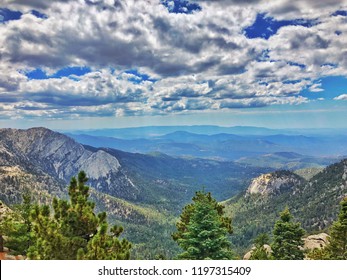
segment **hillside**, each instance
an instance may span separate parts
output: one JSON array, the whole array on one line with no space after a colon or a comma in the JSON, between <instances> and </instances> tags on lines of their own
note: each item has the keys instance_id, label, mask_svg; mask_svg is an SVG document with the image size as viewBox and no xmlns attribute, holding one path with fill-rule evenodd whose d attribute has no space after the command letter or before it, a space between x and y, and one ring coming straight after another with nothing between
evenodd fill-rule
<instances>
[{"instance_id":1,"label":"hillside","mask_svg":"<svg viewBox=\"0 0 347 280\"><path fill-rule=\"evenodd\" d=\"M19 203L23 192L30 192L38 203L50 203L54 196L66 198L66 191L70 178L83 169L91 179L87 182L91 187L91 195L97 206L97 211L107 211L110 221L125 226L125 235L134 245L134 257L152 259L159 253L171 257L176 254L178 248L171 238L176 218L197 190L204 189L211 192L219 200L229 199L224 202L227 213L233 217L234 234L231 239L239 252L247 248L255 236L263 232L270 232L279 212L287 205L295 216L309 232L325 230L336 216L339 200L346 194L347 160L329 166L318 173L319 169L300 169L296 174L290 171L277 171L273 168L258 167L239 162L222 161L189 157L174 157L158 152L147 154L131 153L109 148L99 148L83 145L65 135L43 128L35 128L27 130L0 129L0 199L9 205ZM171 139L185 137L188 142L197 137L183 131L164 136ZM294 160L301 157L298 153L282 152L275 155L283 159ZM220 134L212 136L217 142L232 138L236 140L239 136ZM201 141L207 142L211 136L201 136ZM297 174L307 177L308 181Z\"/></svg>"},{"instance_id":2,"label":"hillside","mask_svg":"<svg viewBox=\"0 0 347 280\"><path fill-rule=\"evenodd\" d=\"M339 203L343 197L347 195L347 158L338 163L329 166L314 176L308 181L294 173L287 171L283 171L262 175L252 181L248 189L239 195L224 202L227 211L233 218L233 224L235 232L232 238L234 244L242 250L250 246L253 239L259 234L264 232L271 233L275 221L280 213L287 205L294 216L308 232L315 232L325 230L332 222L336 218L339 208Z\"/></svg>"},{"instance_id":3,"label":"hillside","mask_svg":"<svg viewBox=\"0 0 347 280\"><path fill-rule=\"evenodd\" d=\"M160 251L163 246L168 247L166 254L171 255L176 248L174 243L171 239L171 233L174 229L174 217L178 215L182 208L191 198L195 191L203 187L212 192L221 200L236 194L254 177L273 170L262 168L250 168L241 164L203 159L183 158L177 158L158 153L147 155L128 153L107 148L96 148L85 146L62 134L43 128L33 128L28 130L6 129L0 129L0 199L9 205L21 202L21 193L30 192L36 201L42 203L50 203L54 196L66 198L66 188L72 176L76 175L80 170L84 170L89 178L88 185L92 186L92 198L96 202L98 211L107 211L111 220L121 224L125 226L125 236L135 243L135 248L139 248L141 257L148 257L149 252L148 245L152 246L154 253Z\"/></svg>"},{"instance_id":4,"label":"hillside","mask_svg":"<svg viewBox=\"0 0 347 280\"><path fill-rule=\"evenodd\" d=\"M14 166L19 165L25 170L42 172L58 180L61 180L66 183L82 169L88 174L89 179L89 184L99 191L127 199L134 199L138 194L138 190L134 184L123 173L120 165L117 159L102 151L91 152L85 149L83 146L72 139L63 135L44 128L33 128L28 130L6 129L0 129L0 144L2 148L2 165Z\"/></svg>"},{"instance_id":5,"label":"hillside","mask_svg":"<svg viewBox=\"0 0 347 280\"><path fill-rule=\"evenodd\" d=\"M135 204L139 190L123 172L117 158L101 150L93 152L66 136L43 128L36 128L27 130L0 129L0 199L9 205L20 203L23 193L30 193L35 202L51 204L54 195L63 198L67 197L67 186L72 176L75 176L80 169L84 169L90 178L87 184L91 186L92 199L96 202L97 211L106 211L111 221L119 223L126 226L125 235L136 242L149 244L153 237L159 238L166 227L166 223L171 222L173 218L170 213L160 213L155 206ZM144 227L141 232L134 230L139 227ZM168 243L171 240L167 236Z\"/></svg>"}]
</instances>

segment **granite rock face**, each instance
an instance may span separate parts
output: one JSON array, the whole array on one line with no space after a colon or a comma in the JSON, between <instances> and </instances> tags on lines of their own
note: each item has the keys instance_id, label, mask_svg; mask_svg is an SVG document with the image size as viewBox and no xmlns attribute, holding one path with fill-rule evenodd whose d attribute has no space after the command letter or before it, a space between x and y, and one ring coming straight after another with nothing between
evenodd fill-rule
<instances>
[{"instance_id":1,"label":"granite rock face","mask_svg":"<svg viewBox=\"0 0 347 280\"><path fill-rule=\"evenodd\" d=\"M117 197L129 199L136 199L139 192L138 189L128 177L123 173L122 168L117 158L101 150L90 150L65 135L55 132L45 128L33 128L28 130L10 129L0 129L0 166L5 167L16 167L20 172L33 174L42 176L47 175L64 184L68 184L71 178L77 175L80 170L85 171L89 179L88 184L99 191Z\"/></svg>"},{"instance_id":2,"label":"granite rock face","mask_svg":"<svg viewBox=\"0 0 347 280\"><path fill-rule=\"evenodd\" d=\"M246 192L246 195L257 194L265 196L274 195L280 194L287 191L294 193L298 190L298 188L306 182L303 178L289 171L277 171L277 172L260 175L258 178L253 179Z\"/></svg>"}]
</instances>

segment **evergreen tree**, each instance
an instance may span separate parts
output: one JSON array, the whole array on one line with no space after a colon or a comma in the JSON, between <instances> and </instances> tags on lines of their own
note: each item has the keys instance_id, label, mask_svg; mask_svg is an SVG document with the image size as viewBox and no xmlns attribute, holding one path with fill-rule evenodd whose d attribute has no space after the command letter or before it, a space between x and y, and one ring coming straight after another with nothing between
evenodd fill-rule
<instances>
[{"instance_id":1,"label":"evergreen tree","mask_svg":"<svg viewBox=\"0 0 347 280\"><path fill-rule=\"evenodd\" d=\"M119 240L118 238L123 231L123 227L114 226L110 229L110 233L108 233L108 224L106 221L106 214L103 212L98 215L99 222L100 226L97 233L88 243L86 250L80 249L77 253L78 259L99 260L115 259L120 260L125 260L130 258L130 254L131 244L125 239Z\"/></svg>"},{"instance_id":2,"label":"evergreen tree","mask_svg":"<svg viewBox=\"0 0 347 280\"><path fill-rule=\"evenodd\" d=\"M231 259L233 255L231 249L231 244L226 235L231 232L231 219L223 216L224 212L222 205L218 204L216 200L212 197L210 193L201 192L197 192L193 199L193 203L188 205L184 208L179 221L177 224L177 232L172 235L184 252L177 256L180 259L191 259L195 260L214 259Z\"/></svg>"},{"instance_id":3,"label":"evergreen tree","mask_svg":"<svg viewBox=\"0 0 347 280\"><path fill-rule=\"evenodd\" d=\"M270 260L271 258L271 253L267 251L267 250L264 246L269 243L269 237L267 234L263 233L264 234L260 234L254 241L255 248L252 250L250 260Z\"/></svg>"},{"instance_id":4,"label":"evergreen tree","mask_svg":"<svg viewBox=\"0 0 347 280\"><path fill-rule=\"evenodd\" d=\"M288 207L282 212L280 214L280 218L275 224L273 232L273 242L271 247L273 251L273 255L274 259L279 260L299 260L304 258L304 253L301 249L305 243L302 239L305 233L305 232L301 227L299 223L292 222L293 217L290 213Z\"/></svg>"},{"instance_id":5,"label":"evergreen tree","mask_svg":"<svg viewBox=\"0 0 347 280\"><path fill-rule=\"evenodd\" d=\"M24 194L22 197L22 204L14 206L11 212L9 212L2 217L0 224L0 228L1 236L3 235L7 236L6 241L3 238L3 245L11 249L12 252L16 254L26 255L29 247L32 241L31 230L31 223L29 218L30 212L32 208L31 200L31 196L28 194Z\"/></svg>"},{"instance_id":6,"label":"evergreen tree","mask_svg":"<svg viewBox=\"0 0 347 280\"><path fill-rule=\"evenodd\" d=\"M32 227L35 238L35 243L29 249L29 258L34 259L117 259L129 259L131 245L128 241L124 239L120 241L118 238L123 230L121 227L113 226L109 233L106 213L101 213L97 216L94 212L95 204L89 200L89 187L85 185L88 179L82 170L78 175L78 180L74 176L71 180L68 192L70 200L68 201L55 198L53 201L53 215L48 205L40 206L36 206L31 213Z\"/></svg>"},{"instance_id":7,"label":"evergreen tree","mask_svg":"<svg viewBox=\"0 0 347 280\"><path fill-rule=\"evenodd\" d=\"M347 196L340 202L341 208L338 217L337 221L334 222L329 231L330 235L329 243L325 249L322 249L328 253L329 259L347 260Z\"/></svg>"}]
</instances>

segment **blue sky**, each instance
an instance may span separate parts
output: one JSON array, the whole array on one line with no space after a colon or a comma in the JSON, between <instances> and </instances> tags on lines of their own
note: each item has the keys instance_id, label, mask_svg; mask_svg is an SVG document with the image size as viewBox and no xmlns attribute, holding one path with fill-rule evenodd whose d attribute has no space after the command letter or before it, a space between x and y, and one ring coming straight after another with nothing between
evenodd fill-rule
<instances>
[{"instance_id":1,"label":"blue sky","mask_svg":"<svg viewBox=\"0 0 347 280\"><path fill-rule=\"evenodd\" d=\"M21 127L44 126L57 129L124 127L154 125L183 125L212 124L225 126L244 125L285 128L347 127L347 1L339 0L318 1L220 0L213 1L165 0L143 1L126 0L59 0L55 1L35 0L3 0L0 7L0 127Z\"/></svg>"}]
</instances>

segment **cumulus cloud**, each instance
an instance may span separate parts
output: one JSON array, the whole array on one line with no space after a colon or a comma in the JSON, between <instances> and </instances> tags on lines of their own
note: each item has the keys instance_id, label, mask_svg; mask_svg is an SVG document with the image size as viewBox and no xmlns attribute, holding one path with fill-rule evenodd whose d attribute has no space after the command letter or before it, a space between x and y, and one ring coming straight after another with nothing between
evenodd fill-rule
<instances>
[{"instance_id":1,"label":"cumulus cloud","mask_svg":"<svg viewBox=\"0 0 347 280\"><path fill-rule=\"evenodd\" d=\"M284 104L296 105L309 100L299 95L305 88L314 93L322 90L319 79L328 76L347 76L347 29L346 16L332 14L337 10L347 9L346 1L335 0L321 1L258 0L242 1L188 1L202 7L191 13L174 13L174 7L169 8L158 1L111 0L45 1L4 0L5 8L23 13L20 19L9 21L0 25L0 104L7 117L14 117L77 118L87 116L111 116L172 114L181 112L259 107ZM316 24L312 26L283 26L267 40L262 38L249 39L245 35L243 30L253 24L258 14L263 14L273 17L277 20L314 19ZM35 79L26 75L37 68L51 76L61 69L74 66L90 68L90 72L79 76L66 76L43 79ZM31 10L36 10L48 17L36 17Z\"/></svg>"}]
</instances>

